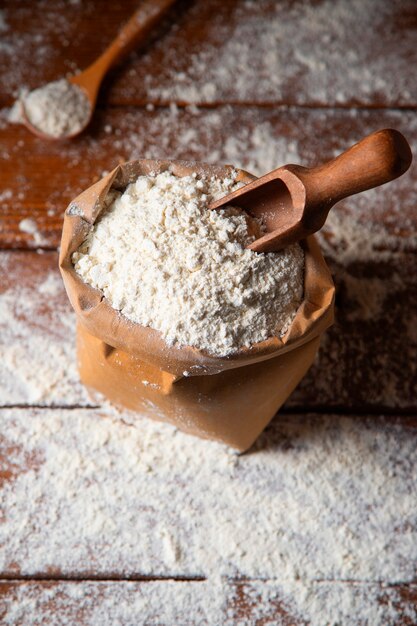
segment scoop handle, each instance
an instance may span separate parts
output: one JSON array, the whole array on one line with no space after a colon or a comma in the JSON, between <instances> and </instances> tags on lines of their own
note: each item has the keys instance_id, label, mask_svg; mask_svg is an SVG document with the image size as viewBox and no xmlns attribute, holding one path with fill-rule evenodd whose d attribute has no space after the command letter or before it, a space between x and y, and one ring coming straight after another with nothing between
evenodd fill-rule
<instances>
[{"instance_id":1,"label":"scoop handle","mask_svg":"<svg viewBox=\"0 0 417 626\"><path fill-rule=\"evenodd\" d=\"M399 132L393 129L385 129L373 133L366 137L334 159L318 167L309 169L298 166L289 165L284 168L291 171L300 179L304 186L306 195L304 213L302 220L305 225L318 230L323 224L331 207L342 199L358 193L384 184L402 175L410 166L412 159L411 149L405 137Z\"/></svg>"},{"instance_id":2,"label":"scoop handle","mask_svg":"<svg viewBox=\"0 0 417 626\"><path fill-rule=\"evenodd\" d=\"M100 81L111 66L113 65L132 50L141 40L145 38L153 27L176 0L143 0L137 10L119 32L112 42L99 57L83 74L89 73Z\"/></svg>"}]
</instances>

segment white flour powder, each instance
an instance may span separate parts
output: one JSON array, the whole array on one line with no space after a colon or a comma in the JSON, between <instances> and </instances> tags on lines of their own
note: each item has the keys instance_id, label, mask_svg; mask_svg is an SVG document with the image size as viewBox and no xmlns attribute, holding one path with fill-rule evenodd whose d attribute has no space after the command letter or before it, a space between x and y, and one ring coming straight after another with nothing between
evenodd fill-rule
<instances>
[{"instance_id":1,"label":"white flour powder","mask_svg":"<svg viewBox=\"0 0 417 626\"><path fill-rule=\"evenodd\" d=\"M204 582L150 584L143 592L118 584L102 596L97 583L78 587L78 596L66 597L71 592L63 582L52 596L57 602L59 620L46 618L48 597L31 594L26 586L6 608L3 624L45 624L107 626L117 624L200 625L309 624L313 626L386 626L416 622L417 616L409 600L410 622L401 619L401 596L391 584L415 580L417 556L415 489L417 452L412 424L408 427L383 417L291 416L276 418L259 440L252 454L239 456L218 443L202 441L179 432L169 426L112 411L105 416L95 409L7 409L0 411L1 453L4 480L0 488L2 515L0 527L0 570L12 576L59 572L61 577L87 578L94 570L101 576L145 576L169 578L205 578ZM245 579L246 612L232 611L235 579ZM274 601L282 605L292 620L274 619ZM85 615L63 618L71 605Z\"/></svg>"},{"instance_id":2,"label":"white flour powder","mask_svg":"<svg viewBox=\"0 0 417 626\"><path fill-rule=\"evenodd\" d=\"M230 207L220 211L208 211L207 205L212 198L220 197L237 186L233 178L221 180L193 176L177 177L168 171L153 177L141 176L122 193L114 192L113 200L78 252L73 255L75 269L85 282L103 291L113 307L135 322L157 329L169 344L191 345L218 355L226 355L285 331L293 318L303 296L303 277L304 255L298 244L274 254L257 254L244 248L254 237L249 234L245 214Z\"/></svg>"},{"instance_id":3,"label":"white flour powder","mask_svg":"<svg viewBox=\"0 0 417 626\"><path fill-rule=\"evenodd\" d=\"M85 392L77 379L73 330L76 322L62 287L55 255L46 252L35 259L17 251L0 254L2 278L0 301L0 404L20 405L37 403L51 408L4 408L0 412L0 456L4 480L0 486L0 570L10 575L48 575L51 570L71 577L145 575L187 578L202 576L208 580L183 582L153 581L136 588L134 583L62 582L55 587L18 586L15 595L2 599L2 624L37 626L50 623L112 626L116 623L129 624L252 626L257 623L360 626L417 623L417 616L403 588L415 578L417 555L415 491L417 465L414 422L381 417L307 416L280 416L271 423L251 454L239 456L219 444L190 437L169 426L108 409L106 418L95 408L52 408L50 404L87 406ZM247 579L236 600L246 599L248 618L234 605L234 577ZM277 603L283 605L289 620L275 616ZM340 362L335 356L321 371L328 372ZM37 267L35 275L26 268ZM391 387L393 378L384 377Z\"/></svg>"},{"instance_id":4,"label":"white flour powder","mask_svg":"<svg viewBox=\"0 0 417 626\"><path fill-rule=\"evenodd\" d=\"M37 268L37 276L22 273L24 255L14 253L2 253L0 257L0 328L0 406L19 404L56 405L65 406L88 402L88 397L78 379L73 333L75 326L75 318L64 297L62 282L57 272L45 272L45 256L41 255L32 262ZM10 262L10 254L14 260Z\"/></svg>"},{"instance_id":5,"label":"white flour powder","mask_svg":"<svg viewBox=\"0 0 417 626\"><path fill-rule=\"evenodd\" d=\"M20 98L15 104L9 116L9 122L22 122L24 110L28 119L32 125L44 133L56 138L70 136L78 132L85 126L90 114L90 105L87 97L83 90L64 79L47 84L27 94L23 92Z\"/></svg>"}]
</instances>

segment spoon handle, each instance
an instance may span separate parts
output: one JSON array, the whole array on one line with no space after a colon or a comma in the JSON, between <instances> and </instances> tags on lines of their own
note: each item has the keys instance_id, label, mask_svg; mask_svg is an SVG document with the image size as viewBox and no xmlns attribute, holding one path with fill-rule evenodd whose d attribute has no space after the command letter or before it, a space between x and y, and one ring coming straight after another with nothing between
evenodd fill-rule
<instances>
[{"instance_id":1,"label":"spoon handle","mask_svg":"<svg viewBox=\"0 0 417 626\"><path fill-rule=\"evenodd\" d=\"M83 73L91 73L99 83L107 71L113 65L122 57L130 52L141 40L145 38L153 27L176 0L143 0L139 8L122 28L113 41L88 69Z\"/></svg>"},{"instance_id":2,"label":"spoon handle","mask_svg":"<svg viewBox=\"0 0 417 626\"><path fill-rule=\"evenodd\" d=\"M410 166L412 159L411 151L407 141L401 133L392 129L385 129L373 133L362 140L334 159L316 168L305 168L300 166L290 165L283 168L295 174L304 185L306 194L303 220L304 224L319 219L319 212L323 223L331 207L342 199L358 193L384 184L402 175Z\"/></svg>"}]
</instances>

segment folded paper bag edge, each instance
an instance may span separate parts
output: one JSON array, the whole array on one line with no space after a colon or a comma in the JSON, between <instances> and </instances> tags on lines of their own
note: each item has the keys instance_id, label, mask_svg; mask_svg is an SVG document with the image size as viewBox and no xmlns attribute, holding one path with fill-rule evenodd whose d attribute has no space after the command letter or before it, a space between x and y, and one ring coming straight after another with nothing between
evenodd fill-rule
<instances>
[{"instance_id":1,"label":"folded paper bag edge","mask_svg":"<svg viewBox=\"0 0 417 626\"><path fill-rule=\"evenodd\" d=\"M207 175L226 176L237 170L239 179L248 182L254 179L254 175L230 166L215 166L193 162L158 160L138 160L119 165L104 178L82 193L72 202L65 213L59 262L61 272L67 293L79 321L90 333L114 347L130 353L150 364L179 377L186 371L192 375L213 374L273 358L306 343L326 330L333 323L334 287L331 276L313 235L304 241L305 263L304 298L289 328L283 337L273 337L225 357L219 357L189 346L168 346L158 331L131 321L112 308L101 292L84 283L76 273L71 260L72 253L77 250L85 239L91 226L105 207L105 199L111 187L121 190L140 175L154 174L169 170L180 176L188 175L194 171Z\"/></svg>"}]
</instances>

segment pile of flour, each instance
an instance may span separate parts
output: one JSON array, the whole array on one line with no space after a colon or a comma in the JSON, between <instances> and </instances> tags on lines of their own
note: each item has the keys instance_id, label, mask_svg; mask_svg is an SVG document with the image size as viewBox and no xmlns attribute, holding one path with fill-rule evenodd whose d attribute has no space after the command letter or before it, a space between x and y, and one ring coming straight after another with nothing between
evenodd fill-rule
<instances>
[{"instance_id":1,"label":"pile of flour","mask_svg":"<svg viewBox=\"0 0 417 626\"><path fill-rule=\"evenodd\" d=\"M220 356L231 354L241 348L285 332L292 320L303 297L304 255L298 243L278 253L257 254L245 248L255 238L249 233L246 217L240 210L229 207L220 211L208 211L207 206L211 200L237 188L234 175L224 180L195 176L177 177L168 171L155 176L141 176L122 193L114 192L106 209L79 250L72 257L75 269L85 282L102 291L113 307L131 320L159 331L168 344L189 345Z\"/></svg>"},{"instance_id":2,"label":"pile of flour","mask_svg":"<svg viewBox=\"0 0 417 626\"><path fill-rule=\"evenodd\" d=\"M90 114L90 103L82 89L64 79L61 79L47 84L28 93L23 92L13 108L9 117L9 121L21 123L24 119L23 110L30 122L35 128L52 137L57 138L70 136L80 131L88 121Z\"/></svg>"}]
</instances>

